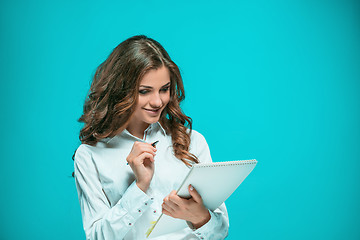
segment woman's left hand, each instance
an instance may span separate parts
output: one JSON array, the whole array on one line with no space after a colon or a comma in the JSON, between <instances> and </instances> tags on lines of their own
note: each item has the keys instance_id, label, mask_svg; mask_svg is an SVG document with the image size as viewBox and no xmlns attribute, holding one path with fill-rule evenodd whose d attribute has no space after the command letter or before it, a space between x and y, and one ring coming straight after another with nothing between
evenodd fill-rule
<instances>
[{"instance_id":1,"label":"woman's left hand","mask_svg":"<svg viewBox=\"0 0 360 240\"><path fill-rule=\"evenodd\" d=\"M174 189L168 196L164 198L164 201L162 205L162 209L163 213L172 217L182 219L191 222L195 228L199 228L205 224L210 220L211 216L207 208L203 204L202 198L198 192L189 184L189 192L192 198L188 199L182 198L178 196Z\"/></svg>"}]
</instances>

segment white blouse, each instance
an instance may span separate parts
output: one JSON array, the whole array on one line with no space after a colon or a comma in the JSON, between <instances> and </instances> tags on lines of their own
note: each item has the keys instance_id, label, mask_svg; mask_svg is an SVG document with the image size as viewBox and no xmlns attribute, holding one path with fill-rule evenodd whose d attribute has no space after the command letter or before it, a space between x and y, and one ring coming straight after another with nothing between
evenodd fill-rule
<instances>
[{"instance_id":1,"label":"white blouse","mask_svg":"<svg viewBox=\"0 0 360 240\"><path fill-rule=\"evenodd\" d=\"M160 123L154 123L147 128L142 139L137 138L125 130L120 134L112 138L106 138L100 141L94 146L81 144L76 152L74 165L75 179L82 215L83 225L86 235L86 239L109 240L121 239L130 240L141 240L146 239L146 232L151 226L151 222L156 221L160 215L162 210L161 205L164 198L173 190L177 190L190 168L174 156L172 146L171 136L166 134ZM135 177L131 168L127 163L126 159L135 141L152 143L159 140L156 146L155 167L154 175L146 194L135 185ZM192 229L191 224L186 228L176 232L149 239L153 240L204 239L213 239L217 240L224 239L228 233L229 223L227 211L224 203L214 211L210 211L211 219L204 225L197 229ZM190 152L197 156L200 162L212 162L210 152L205 139L201 134L193 130L191 136Z\"/></svg>"}]
</instances>

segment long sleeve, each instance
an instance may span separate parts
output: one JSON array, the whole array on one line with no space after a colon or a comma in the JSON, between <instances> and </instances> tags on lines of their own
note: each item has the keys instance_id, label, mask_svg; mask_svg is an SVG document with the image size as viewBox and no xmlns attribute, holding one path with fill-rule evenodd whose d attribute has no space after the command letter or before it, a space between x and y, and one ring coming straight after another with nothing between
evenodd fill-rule
<instances>
[{"instance_id":1,"label":"long sleeve","mask_svg":"<svg viewBox=\"0 0 360 240\"><path fill-rule=\"evenodd\" d=\"M111 239L123 239L128 232L132 228L134 224L149 207L154 200L137 187L135 181L130 185L121 198L112 208L102 188L98 172L92 158L91 154L85 146L81 145L76 152L74 165L76 186L78 193L82 216L84 229L86 234L86 239L106 240Z\"/></svg>"},{"instance_id":2,"label":"long sleeve","mask_svg":"<svg viewBox=\"0 0 360 240\"><path fill-rule=\"evenodd\" d=\"M204 225L198 229L194 229L194 233L199 239L204 240L202 239L217 240L224 239L228 236L229 222L228 213L224 202L218 208L213 211L209 210L210 216L211 214L211 219ZM192 141L196 141L194 152L198 158L200 162L212 162L209 148L207 143L204 137L199 133L193 130L193 137ZM191 223L188 223L190 226L191 228Z\"/></svg>"},{"instance_id":3,"label":"long sleeve","mask_svg":"<svg viewBox=\"0 0 360 240\"><path fill-rule=\"evenodd\" d=\"M199 239L203 240L207 239L212 240L217 240L224 239L227 237L228 233L229 223L227 211L224 202L223 204L213 211L209 210L210 216L211 214L211 219L204 225L198 229L194 229L194 233Z\"/></svg>"}]
</instances>

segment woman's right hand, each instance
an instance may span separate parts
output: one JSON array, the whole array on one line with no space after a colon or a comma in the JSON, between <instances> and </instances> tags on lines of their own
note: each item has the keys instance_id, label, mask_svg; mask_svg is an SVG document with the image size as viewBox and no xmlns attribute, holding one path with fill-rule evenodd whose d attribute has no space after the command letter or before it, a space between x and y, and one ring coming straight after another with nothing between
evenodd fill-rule
<instances>
[{"instance_id":1,"label":"woman's right hand","mask_svg":"<svg viewBox=\"0 0 360 240\"><path fill-rule=\"evenodd\" d=\"M136 183L142 191L146 192L149 186L154 173L154 158L156 154L156 148L150 144L136 141L133 145L131 151L126 159L128 163L132 169L135 175Z\"/></svg>"}]
</instances>

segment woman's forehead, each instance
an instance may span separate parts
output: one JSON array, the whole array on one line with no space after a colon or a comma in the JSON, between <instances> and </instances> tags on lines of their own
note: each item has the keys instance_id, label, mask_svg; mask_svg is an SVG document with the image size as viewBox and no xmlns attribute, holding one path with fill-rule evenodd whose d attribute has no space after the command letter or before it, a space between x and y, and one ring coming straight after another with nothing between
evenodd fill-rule
<instances>
[{"instance_id":1,"label":"woman's forehead","mask_svg":"<svg viewBox=\"0 0 360 240\"><path fill-rule=\"evenodd\" d=\"M156 87L160 87L167 84L169 81L170 83L170 74L168 68L164 66L161 67L157 69L152 69L148 71L140 81L140 86Z\"/></svg>"}]
</instances>

